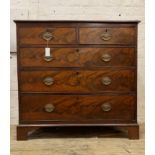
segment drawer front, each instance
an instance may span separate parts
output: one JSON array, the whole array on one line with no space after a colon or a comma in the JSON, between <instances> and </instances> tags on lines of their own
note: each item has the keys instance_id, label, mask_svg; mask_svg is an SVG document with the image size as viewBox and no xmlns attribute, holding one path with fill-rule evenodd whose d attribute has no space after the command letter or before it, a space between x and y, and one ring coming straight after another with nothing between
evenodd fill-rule
<instances>
[{"instance_id":1,"label":"drawer front","mask_svg":"<svg viewBox=\"0 0 155 155\"><path fill-rule=\"evenodd\" d=\"M20 63L22 67L94 67L115 66L131 66L135 65L135 53L134 48L51 48L51 55L52 59L46 59L45 56L45 49L43 48L21 48L20 51Z\"/></svg>"},{"instance_id":2,"label":"drawer front","mask_svg":"<svg viewBox=\"0 0 155 155\"><path fill-rule=\"evenodd\" d=\"M135 115L135 111L134 109L136 100L136 96L126 96L128 95L120 96L84 96L86 95L80 96L76 96L78 95L72 96L56 96L46 95L40 94L42 95L22 95L21 97L20 110L21 121L25 121L29 122L34 121L75 121L80 120L78 121L91 120L133 120Z\"/></svg>"},{"instance_id":3,"label":"drawer front","mask_svg":"<svg viewBox=\"0 0 155 155\"><path fill-rule=\"evenodd\" d=\"M136 29L134 28L80 28L80 43L83 44L128 44L136 44Z\"/></svg>"},{"instance_id":4,"label":"drawer front","mask_svg":"<svg viewBox=\"0 0 155 155\"><path fill-rule=\"evenodd\" d=\"M75 28L54 28L36 27L21 27L19 30L19 36L20 38L19 43L22 44L42 44L47 45L47 40L49 39L48 43L51 44L75 44L76 42L76 32Z\"/></svg>"},{"instance_id":5,"label":"drawer front","mask_svg":"<svg viewBox=\"0 0 155 155\"><path fill-rule=\"evenodd\" d=\"M126 92L131 91L135 91L135 71L133 70L119 70L107 69L103 71L101 70L96 71L90 70L84 70L82 71L78 70L72 71L74 70L52 71L22 71L21 74L20 81L20 85L21 91L30 92L28 91L37 92L46 92L67 93L81 93L102 92L106 92L110 91L115 92L120 91Z\"/></svg>"}]
</instances>

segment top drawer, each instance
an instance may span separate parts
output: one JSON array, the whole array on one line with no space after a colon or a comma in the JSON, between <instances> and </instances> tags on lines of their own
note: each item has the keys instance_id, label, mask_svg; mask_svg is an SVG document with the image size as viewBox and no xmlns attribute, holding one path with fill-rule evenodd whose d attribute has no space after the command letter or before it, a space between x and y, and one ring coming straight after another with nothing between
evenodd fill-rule
<instances>
[{"instance_id":1,"label":"top drawer","mask_svg":"<svg viewBox=\"0 0 155 155\"><path fill-rule=\"evenodd\" d=\"M123 45L121 44L127 45L131 45L136 44L136 29L133 27L126 27L122 28L112 27L106 28L99 27L101 28L89 27L79 28L80 38L80 44L112 44Z\"/></svg>"},{"instance_id":2,"label":"top drawer","mask_svg":"<svg viewBox=\"0 0 155 155\"><path fill-rule=\"evenodd\" d=\"M26 44L30 45L29 44L35 45L38 44L42 44L46 45L47 43L47 39L49 44L75 44L76 42L76 29L71 27L70 28L54 27L49 28L43 27L32 27L28 26L26 27L20 27L18 33L19 31L19 44L21 45Z\"/></svg>"}]
</instances>

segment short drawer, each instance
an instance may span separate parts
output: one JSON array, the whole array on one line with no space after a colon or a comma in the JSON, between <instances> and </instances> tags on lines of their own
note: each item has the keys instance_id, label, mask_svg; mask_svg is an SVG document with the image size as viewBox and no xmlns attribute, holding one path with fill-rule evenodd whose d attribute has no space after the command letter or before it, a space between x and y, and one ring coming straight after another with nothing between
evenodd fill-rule
<instances>
[{"instance_id":1,"label":"short drawer","mask_svg":"<svg viewBox=\"0 0 155 155\"><path fill-rule=\"evenodd\" d=\"M41 71L22 71L20 74L20 85L21 91L30 92L28 91L37 92L45 92L66 93L83 93L110 92L108 91L117 92L121 92L135 91L135 70L133 69L124 69L118 70L110 69L107 69L103 70L99 70L95 71L91 70L71 70L45 71L47 70Z\"/></svg>"},{"instance_id":2,"label":"short drawer","mask_svg":"<svg viewBox=\"0 0 155 155\"><path fill-rule=\"evenodd\" d=\"M108 28L80 28L79 32L80 34L80 43L83 44L121 44L119 45L123 44L130 45L136 44L136 29L131 27L129 28L110 28L106 27Z\"/></svg>"},{"instance_id":3,"label":"short drawer","mask_svg":"<svg viewBox=\"0 0 155 155\"><path fill-rule=\"evenodd\" d=\"M34 121L72 121L99 120L133 120L135 115L135 109L136 98L134 95L112 96L99 95L91 96L84 96L86 95L80 96L76 95L68 96L56 96L40 94L38 95L29 94L27 95L22 95L21 97L20 110L20 117L21 121L25 121L29 122Z\"/></svg>"},{"instance_id":4,"label":"short drawer","mask_svg":"<svg viewBox=\"0 0 155 155\"><path fill-rule=\"evenodd\" d=\"M51 57L47 58L45 56L45 49L43 48L21 48L20 51L20 61L21 67L94 67L115 66L134 66L135 64L135 52L134 48L51 48Z\"/></svg>"},{"instance_id":5,"label":"short drawer","mask_svg":"<svg viewBox=\"0 0 155 155\"><path fill-rule=\"evenodd\" d=\"M32 27L28 26L30 27L23 27L19 28L19 41L20 45L23 44L29 44L33 45L40 44L47 45L47 42L48 40L48 44L75 44L76 42L76 29L74 28L58 28L50 27L52 28L40 27Z\"/></svg>"}]
</instances>

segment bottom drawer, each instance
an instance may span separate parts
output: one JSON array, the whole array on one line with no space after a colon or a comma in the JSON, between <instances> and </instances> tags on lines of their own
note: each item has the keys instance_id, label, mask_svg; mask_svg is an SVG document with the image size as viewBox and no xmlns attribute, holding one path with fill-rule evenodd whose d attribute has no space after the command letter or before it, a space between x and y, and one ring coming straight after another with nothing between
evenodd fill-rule
<instances>
[{"instance_id":1,"label":"bottom drawer","mask_svg":"<svg viewBox=\"0 0 155 155\"><path fill-rule=\"evenodd\" d=\"M45 121L50 122L54 121L54 122L58 121L62 122L63 121L80 121L78 122L87 121L108 121L112 120L117 122L125 120L134 120L135 114L136 96L134 95L123 95L119 96L113 95L91 95L93 96L85 95L61 95L39 94L23 94L22 96L21 94L20 111L20 122L26 123L35 122L39 121L45 123Z\"/></svg>"}]
</instances>

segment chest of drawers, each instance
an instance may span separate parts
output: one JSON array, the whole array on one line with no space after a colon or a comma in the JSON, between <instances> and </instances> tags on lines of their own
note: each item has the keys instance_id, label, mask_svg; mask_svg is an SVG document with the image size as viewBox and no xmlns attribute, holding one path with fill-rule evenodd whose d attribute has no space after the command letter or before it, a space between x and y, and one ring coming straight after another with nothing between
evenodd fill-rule
<instances>
[{"instance_id":1,"label":"chest of drawers","mask_svg":"<svg viewBox=\"0 0 155 155\"><path fill-rule=\"evenodd\" d=\"M137 123L137 29L138 21L115 22L113 21L15 21L17 26L18 71L19 99L19 124L17 127L17 140L26 140L30 131L42 127L69 126L111 126L123 128L128 132L128 137L131 139L138 139L139 135L139 127ZM50 54L45 53L45 48L50 48Z\"/></svg>"}]
</instances>

